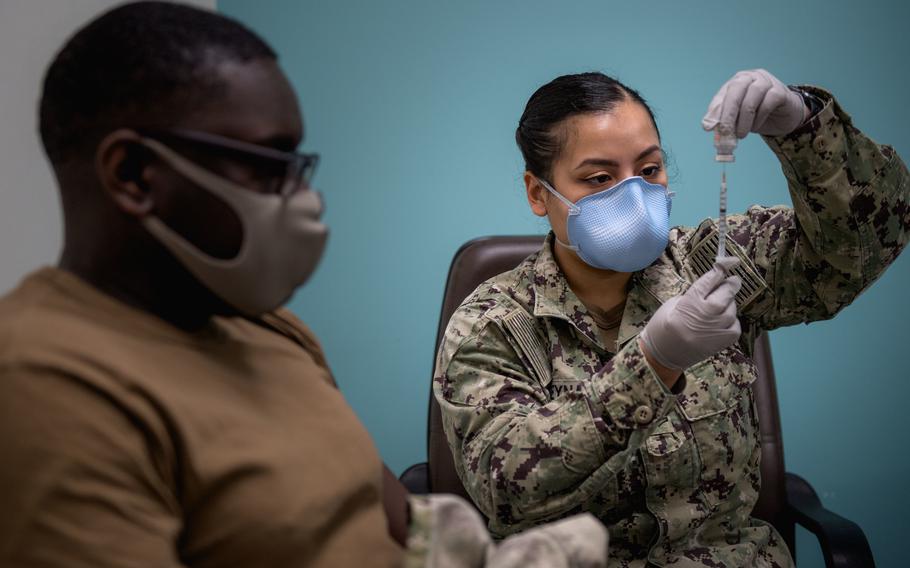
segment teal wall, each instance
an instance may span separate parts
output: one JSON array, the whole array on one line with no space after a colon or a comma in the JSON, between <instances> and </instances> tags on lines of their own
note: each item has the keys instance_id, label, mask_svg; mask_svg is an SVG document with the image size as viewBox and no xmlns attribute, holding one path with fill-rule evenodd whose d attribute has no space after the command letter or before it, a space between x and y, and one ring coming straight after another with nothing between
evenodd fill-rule
<instances>
[{"instance_id":1,"label":"teal wall","mask_svg":"<svg viewBox=\"0 0 910 568\"><path fill-rule=\"evenodd\" d=\"M260 31L275 47L300 96L307 124L306 148L323 153L316 181L325 195L332 234L326 257L313 280L291 305L319 334L343 391L375 439L382 456L396 472L425 458L427 399L441 295L450 257L462 242L481 235L541 233L546 227L528 211L521 182L522 166L512 135L524 104L535 88L560 74L590 70L609 72L642 92L655 108L665 145L675 161L673 223L692 224L715 213L719 172L709 139L698 123L714 91L738 69L764 67L788 83L811 83L831 89L865 132L910 159L907 104L910 9L908 3L828 1L696 2L520 1L336 0L329 2L218 0L219 9ZM900 533L910 501L910 463L906 411L910 380L905 361L910 310L902 292L910 287L910 255L905 255L865 294L833 321L775 331L772 337L789 469L809 478L829 507L863 524L882 566L907 565ZM773 155L756 136L743 141L729 173L731 210L744 210L748 205L790 203L785 182ZM805 566L818 560L812 544L800 551Z\"/></svg>"}]
</instances>

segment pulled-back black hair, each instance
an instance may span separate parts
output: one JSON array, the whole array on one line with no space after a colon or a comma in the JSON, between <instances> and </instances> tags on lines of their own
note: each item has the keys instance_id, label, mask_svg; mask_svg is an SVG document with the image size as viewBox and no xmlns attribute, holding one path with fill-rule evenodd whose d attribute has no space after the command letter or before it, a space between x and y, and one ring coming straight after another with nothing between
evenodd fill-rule
<instances>
[{"instance_id":1,"label":"pulled-back black hair","mask_svg":"<svg viewBox=\"0 0 910 568\"><path fill-rule=\"evenodd\" d=\"M276 59L276 53L254 33L236 21L209 11L176 3L146 1L128 4L112 9L86 25L67 41L50 65L45 76L39 111L40 135L50 161L57 166L76 156L87 157L105 134L121 126L141 126L157 120L175 121L207 98L216 95L224 86L214 71L221 62L232 61L243 63L258 59Z\"/></svg>"},{"instance_id":2,"label":"pulled-back black hair","mask_svg":"<svg viewBox=\"0 0 910 568\"><path fill-rule=\"evenodd\" d=\"M612 111L619 103L629 99L641 104L647 111L659 135L652 110L640 94L613 78L597 71L561 76L539 88L529 99L516 130L516 141L525 161L525 168L537 177L550 180L552 164L558 156L564 142L555 128L568 118L579 114Z\"/></svg>"}]
</instances>

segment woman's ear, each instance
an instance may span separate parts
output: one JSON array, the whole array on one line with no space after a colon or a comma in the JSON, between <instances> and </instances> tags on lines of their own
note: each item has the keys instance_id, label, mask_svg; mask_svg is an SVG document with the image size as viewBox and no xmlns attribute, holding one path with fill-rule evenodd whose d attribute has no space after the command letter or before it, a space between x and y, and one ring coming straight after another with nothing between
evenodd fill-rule
<instances>
[{"instance_id":1,"label":"woman's ear","mask_svg":"<svg viewBox=\"0 0 910 568\"><path fill-rule=\"evenodd\" d=\"M529 171L525 171L523 178L526 188L527 199L532 211L536 216L545 217L548 213L546 205L549 192L540 182L536 176Z\"/></svg>"},{"instance_id":2,"label":"woman's ear","mask_svg":"<svg viewBox=\"0 0 910 568\"><path fill-rule=\"evenodd\" d=\"M141 143L139 134L129 129L118 129L105 136L99 144L95 156L96 172L103 188L123 212L138 217L144 217L154 209L154 200L145 179L150 154Z\"/></svg>"}]
</instances>

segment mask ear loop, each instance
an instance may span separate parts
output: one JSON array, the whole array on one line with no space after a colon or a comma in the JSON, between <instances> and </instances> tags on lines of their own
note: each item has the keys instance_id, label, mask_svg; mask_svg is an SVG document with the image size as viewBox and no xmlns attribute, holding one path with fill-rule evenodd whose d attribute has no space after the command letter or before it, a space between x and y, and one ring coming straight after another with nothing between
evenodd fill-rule
<instances>
[{"instance_id":1,"label":"mask ear loop","mask_svg":"<svg viewBox=\"0 0 910 568\"><path fill-rule=\"evenodd\" d=\"M568 216L571 216L580 214L580 208L574 203L569 200L558 192L547 182L541 178L537 178L540 184L544 186L547 190L566 205L568 209ZM562 242L554 233L554 238L558 244L570 250L577 252L580 251L578 247L574 245Z\"/></svg>"}]
</instances>

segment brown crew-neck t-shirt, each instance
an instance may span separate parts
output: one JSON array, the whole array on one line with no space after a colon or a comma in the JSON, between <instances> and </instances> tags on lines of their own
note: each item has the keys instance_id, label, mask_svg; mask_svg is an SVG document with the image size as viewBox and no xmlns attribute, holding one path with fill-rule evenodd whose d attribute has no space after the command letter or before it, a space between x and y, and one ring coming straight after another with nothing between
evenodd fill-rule
<instances>
[{"instance_id":1,"label":"brown crew-neck t-shirt","mask_svg":"<svg viewBox=\"0 0 910 568\"><path fill-rule=\"evenodd\" d=\"M216 318L199 333L186 333L157 318L116 301L65 271L47 268L32 274L0 304L0 567L212 567L389 566L400 564L402 551L388 535L382 504L382 464L369 436L335 387L313 334L287 312L276 314L306 347L274 331L240 318Z\"/></svg>"}]
</instances>

